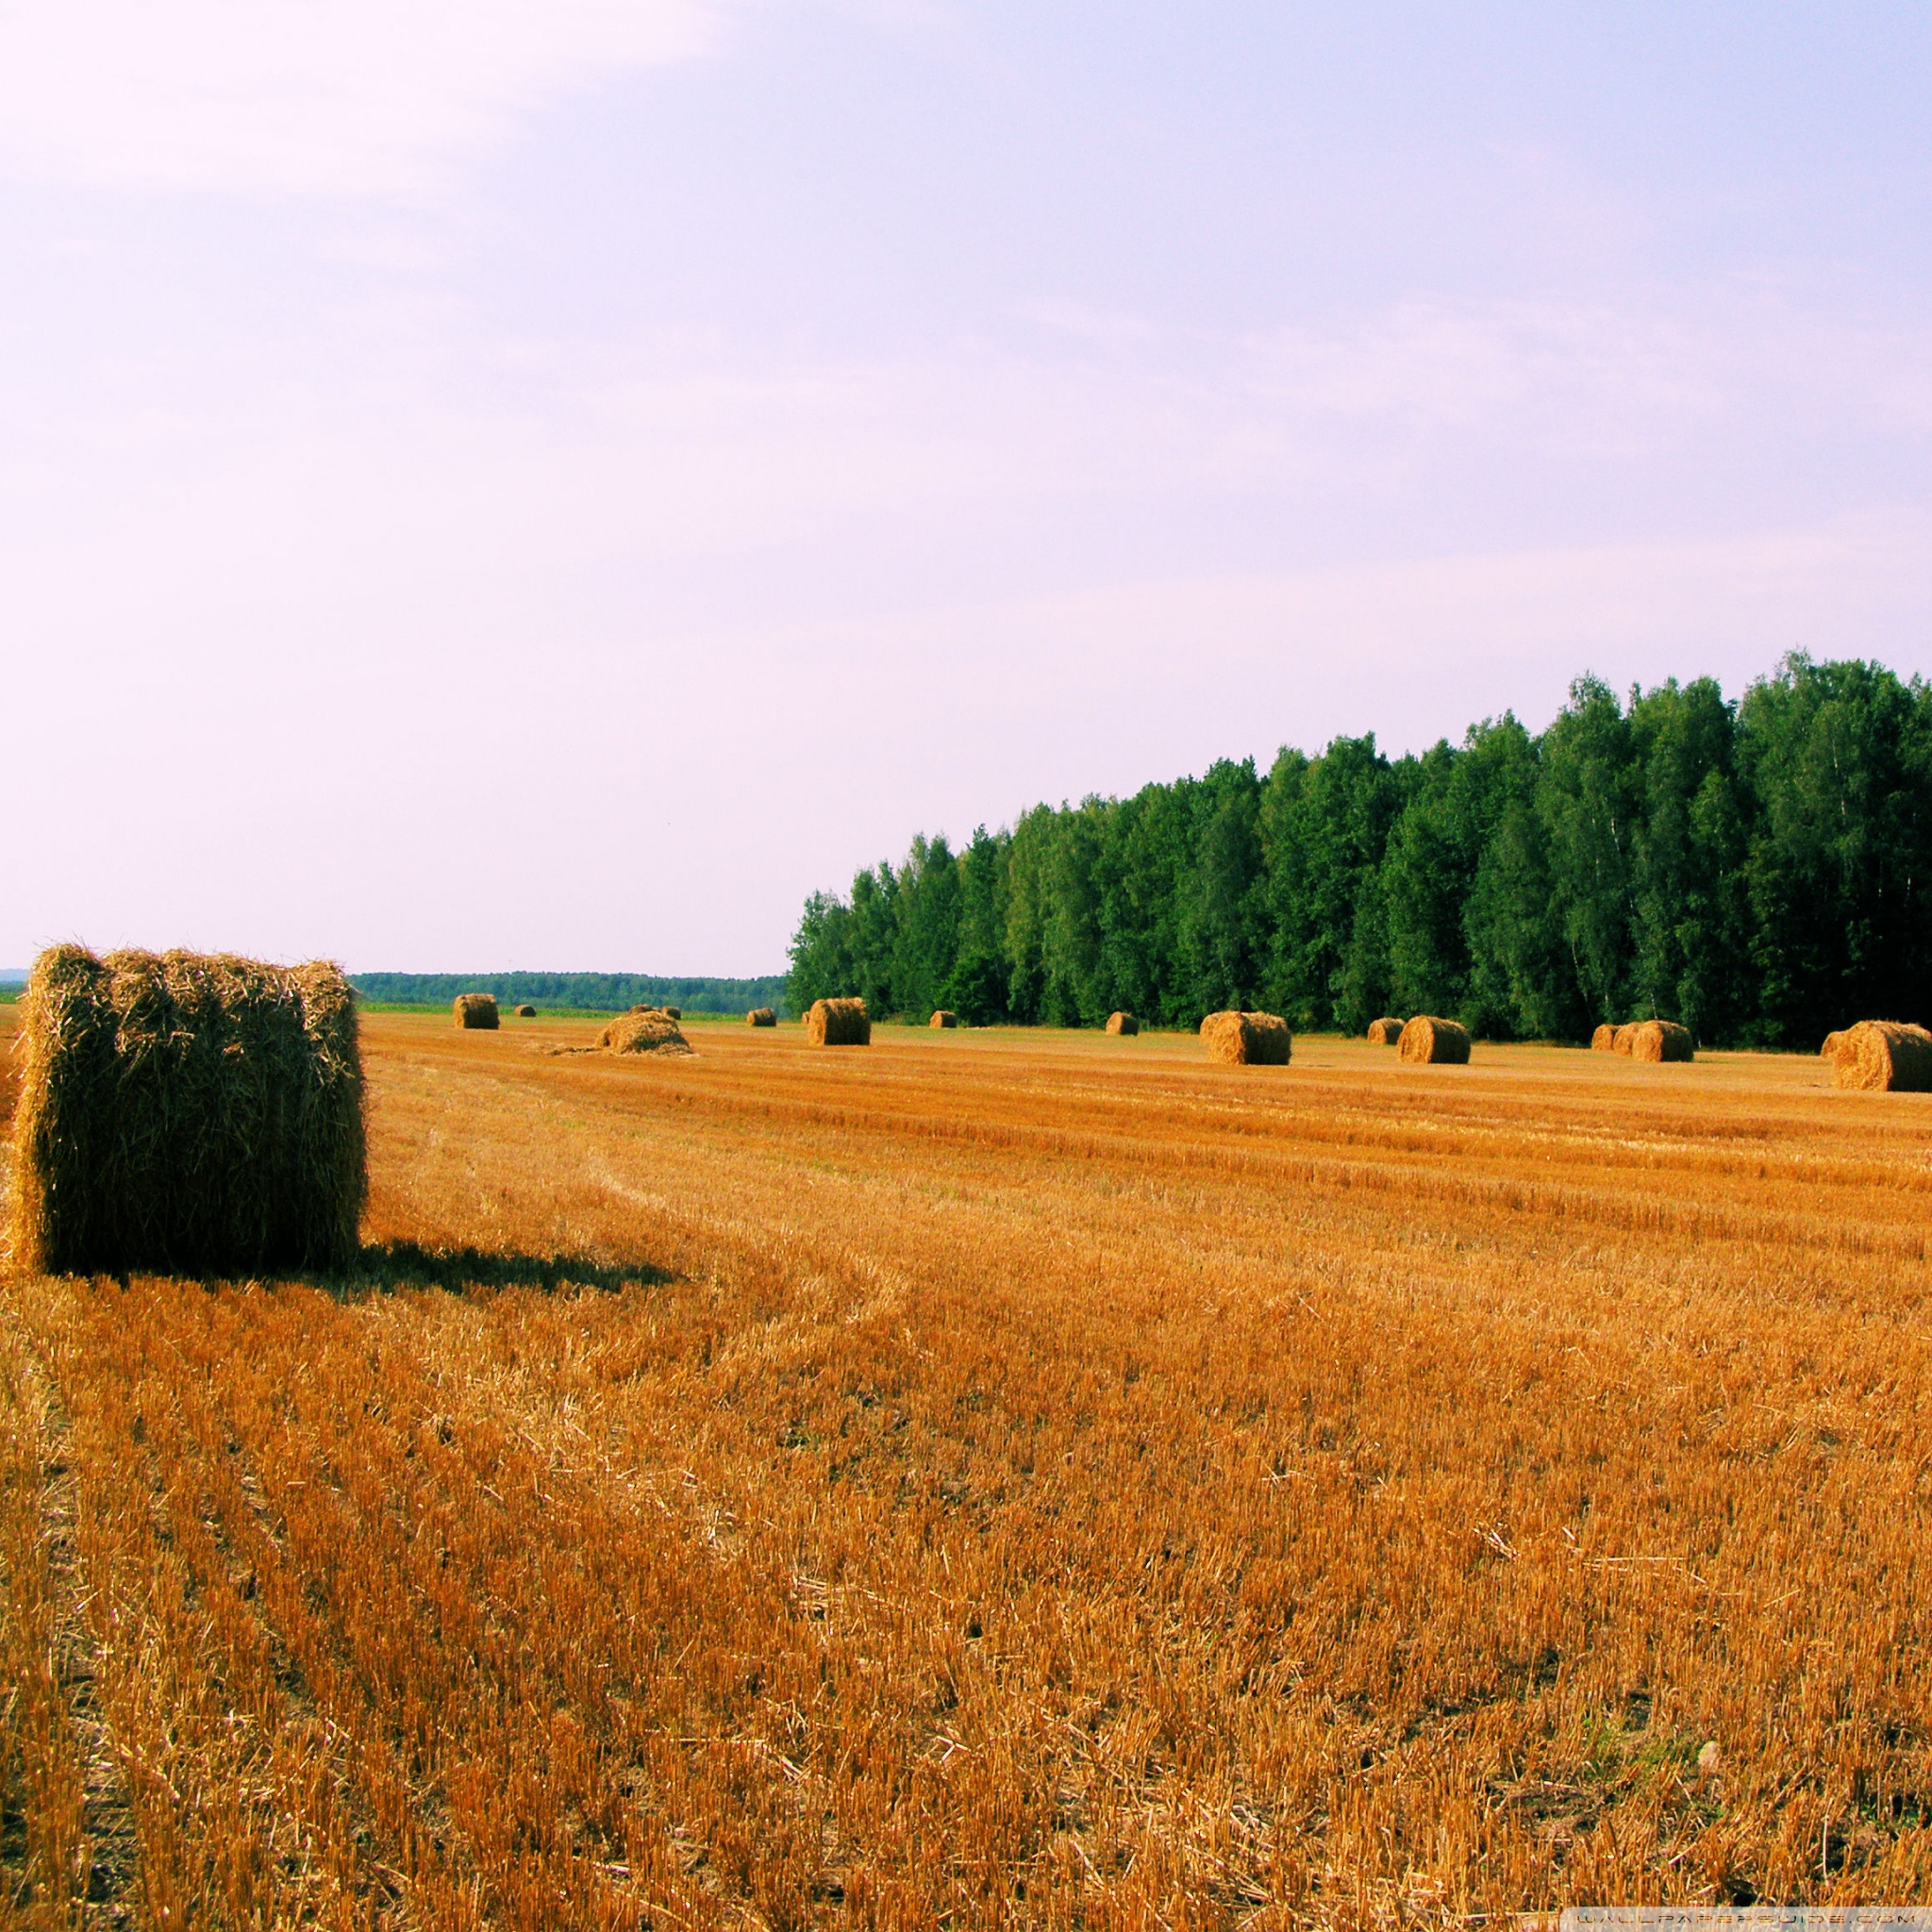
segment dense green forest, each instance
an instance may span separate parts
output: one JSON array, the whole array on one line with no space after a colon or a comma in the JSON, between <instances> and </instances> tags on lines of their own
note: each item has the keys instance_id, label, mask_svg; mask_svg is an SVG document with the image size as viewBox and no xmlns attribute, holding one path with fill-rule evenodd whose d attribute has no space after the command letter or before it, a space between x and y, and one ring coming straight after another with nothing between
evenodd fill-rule
<instances>
[{"instance_id":1,"label":"dense green forest","mask_svg":"<svg viewBox=\"0 0 1932 1932\"><path fill-rule=\"evenodd\" d=\"M351 978L361 997L371 1004L443 1006L464 991L490 992L503 1005L528 1004L599 1012L621 1012L637 1004L673 1004L691 1013L741 1014L759 1006L784 1007L787 981L779 975L756 978L671 978L622 974L525 973L439 974L390 973L356 974Z\"/></svg>"},{"instance_id":2,"label":"dense green forest","mask_svg":"<svg viewBox=\"0 0 1932 1932\"><path fill-rule=\"evenodd\" d=\"M1483 1037L1582 1040L1599 1021L1655 1016L1682 1020L1703 1042L1814 1047L1824 1031L1861 1017L1932 1019L1932 688L1865 661L1819 663L1796 653L1733 702L1709 678L1618 696L1588 676L1541 736L1507 714L1393 761L1368 737L1337 739L1316 757L1284 748L1264 775L1248 759L1120 798L1032 808L1009 830L979 831L957 853L942 837L916 839L906 860L859 873L847 898L811 897L791 947L790 1005L857 991L877 1014L921 1018L945 1005L971 1021L1094 1024L1118 1007L1158 1024L1191 1028L1206 1012L1237 1005L1278 1011L1299 1029L1358 1031L1378 1013L1453 1015Z\"/></svg>"}]
</instances>

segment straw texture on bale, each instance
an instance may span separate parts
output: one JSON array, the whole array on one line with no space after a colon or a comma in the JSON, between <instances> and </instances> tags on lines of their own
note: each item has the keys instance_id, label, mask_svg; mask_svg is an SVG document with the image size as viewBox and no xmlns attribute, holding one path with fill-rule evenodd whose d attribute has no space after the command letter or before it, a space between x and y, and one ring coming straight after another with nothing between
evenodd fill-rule
<instances>
[{"instance_id":1,"label":"straw texture on bale","mask_svg":"<svg viewBox=\"0 0 1932 1932\"><path fill-rule=\"evenodd\" d=\"M1836 1056L1834 1080L1839 1088L1874 1091L1932 1091L1932 1033L1918 1024L1867 1020L1845 1030Z\"/></svg>"},{"instance_id":2,"label":"straw texture on bale","mask_svg":"<svg viewBox=\"0 0 1932 1932\"><path fill-rule=\"evenodd\" d=\"M1122 1010L1116 1010L1109 1015L1105 1029L1108 1034L1121 1036L1136 1036L1140 1030L1140 1022L1134 1014Z\"/></svg>"},{"instance_id":3,"label":"straw texture on bale","mask_svg":"<svg viewBox=\"0 0 1932 1932\"><path fill-rule=\"evenodd\" d=\"M610 1051L626 1054L660 1053L672 1056L691 1055L691 1051L670 1009L634 1008L613 1019L600 1032L597 1045Z\"/></svg>"},{"instance_id":4,"label":"straw texture on bale","mask_svg":"<svg viewBox=\"0 0 1932 1932\"><path fill-rule=\"evenodd\" d=\"M1441 1064L1467 1064L1470 1058L1471 1041L1469 1033L1458 1022L1433 1016L1415 1016L1405 1024L1398 1042L1398 1053L1403 1060Z\"/></svg>"},{"instance_id":5,"label":"straw texture on bale","mask_svg":"<svg viewBox=\"0 0 1932 1932\"><path fill-rule=\"evenodd\" d=\"M339 1271L355 1261L366 1183L361 1071L354 991L337 966L321 961L285 969L228 956L121 951L100 958L75 944L44 952L33 966L22 1010L24 1072L15 1118L9 1234L16 1262L38 1273L154 1273L229 1276L295 1270Z\"/></svg>"},{"instance_id":6,"label":"straw texture on bale","mask_svg":"<svg viewBox=\"0 0 1932 1932\"><path fill-rule=\"evenodd\" d=\"M862 996L815 1000L805 1017L808 1042L818 1045L866 1045L870 1043L871 1023Z\"/></svg>"},{"instance_id":7,"label":"straw texture on bale","mask_svg":"<svg viewBox=\"0 0 1932 1932\"><path fill-rule=\"evenodd\" d=\"M1405 1022L1398 1018L1386 1017L1376 1019L1370 1024L1366 1036L1369 1043L1390 1045L1398 1044Z\"/></svg>"},{"instance_id":8,"label":"straw texture on bale","mask_svg":"<svg viewBox=\"0 0 1932 1932\"><path fill-rule=\"evenodd\" d=\"M499 1010L494 996L488 993L466 993L456 996L453 1004L454 1019L457 1028L474 1030L492 1030L500 1027Z\"/></svg>"},{"instance_id":9,"label":"straw texture on bale","mask_svg":"<svg viewBox=\"0 0 1932 1932\"><path fill-rule=\"evenodd\" d=\"M675 1022L681 1021L681 1008L675 1006L665 1006L659 1009Z\"/></svg>"},{"instance_id":10,"label":"straw texture on bale","mask_svg":"<svg viewBox=\"0 0 1932 1932\"><path fill-rule=\"evenodd\" d=\"M1612 1024L1606 1023L1595 1027L1591 1041L1591 1050L1601 1052L1615 1052L1618 1029Z\"/></svg>"},{"instance_id":11,"label":"straw texture on bale","mask_svg":"<svg viewBox=\"0 0 1932 1932\"><path fill-rule=\"evenodd\" d=\"M1835 1060L1843 1042L1847 1036L1847 1030L1835 1030L1826 1035L1821 1046L1820 1057L1827 1060Z\"/></svg>"},{"instance_id":12,"label":"straw texture on bale","mask_svg":"<svg viewBox=\"0 0 1932 1932\"><path fill-rule=\"evenodd\" d=\"M746 1024L756 1027L774 1027L777 1023L776 1015L773 1008L761 1007L748 1010L745 1016Z\"/></svg>"},{"instance_id":13,"label":"straw texture on bale","mask_svg":"<svg viewBox=\"0 0 1932 1932\"><path fill-rule=\"evenodd\" d=\"M524 1018L531 1018L537 1016L537 1009L533 1004L521 1004L515 1009L515 1017Z\"/></svg>"},{"instance_id":14,"label":"straw texture on bale","mask_svg":"<svg viewBox=\"0 0 1932 1932\"><path fill-rule=\"evenodd\" d=\"M1284 1019L1266 1013L1231 1010L1209 1014L1201 1022L1200 1033L1211 1059L1231 1064L1268 1065L1289 1065L1291 1056L1291 1036Z\"/></svg>"},{"instance_id":15,"label":"straw texture on bale","mask_svg":"<svg viewBox=\"0 0 1932 1932\"><path fill-rule=\"evenodd\" d=\"M949 1029L957 1027L958 1023L957 1014L949 1009L935 1009L931 1015L928 1024L930 1028L942 1029Z\"/></svg>"},{"instance_id":16,"label":"straw texture on bale","mask_svg":"<svg viewBox=\"0 0 1932 1932\"><path fill-rule=\"evenodd\" d=\"M1694 1041L1688 1028L1675 1022L1651 1020L1634 1023L1617 1030L1616 1050L1637 1060L1652 1062L1687 1062L1694 1059Z\"/></svg>"}]
</instances>

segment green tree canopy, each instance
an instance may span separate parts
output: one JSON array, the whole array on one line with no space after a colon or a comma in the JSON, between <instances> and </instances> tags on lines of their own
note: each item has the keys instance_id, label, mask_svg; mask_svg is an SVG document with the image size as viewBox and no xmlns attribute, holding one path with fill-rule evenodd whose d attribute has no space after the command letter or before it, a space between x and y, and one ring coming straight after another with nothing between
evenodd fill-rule
<instances>
[{"instance_id":1,"label":"green tree canopy","mask_svg":"<svg viewBox=\"0 0 1932 1932\"><path fill-rule=\"evenodd\" d=\"M1299 1027L1357 1030L1379 1012L1437 1011L1491 1037L1581 1040L1599 1022L1653 1016L1683 1021L1705 1041L1812 1046L1824 1030L1860 1017L1924 1019L1932 997L1932 691L1870 662L1817 663L1798 654L1732 704L1707 677L1618 696L1601 680L1583 676L1541 736L1507 713L1391 764L1370 736L1338 738L1314 757L1284 748L1262 778L1251 760L1219 762L1199 777L1150 784L1130 797L1031 808L1008 832L979 829L958 854L943 838L917 838L904 861L862 870L843 900L819 892L808 901L791 948L791 1002L856 991L883 1017L950 1006L972 1021L1092 1025L1119 1007L1156 1024L1190 1027L1217 1007L1268 1005Z\"/></svg>"}]
</instances>

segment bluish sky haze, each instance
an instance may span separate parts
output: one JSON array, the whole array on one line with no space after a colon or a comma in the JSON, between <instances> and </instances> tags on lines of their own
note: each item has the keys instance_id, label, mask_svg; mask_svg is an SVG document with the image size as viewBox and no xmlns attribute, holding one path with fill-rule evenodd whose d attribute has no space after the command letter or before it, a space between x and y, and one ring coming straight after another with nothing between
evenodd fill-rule
<instances>
[{"instance_id":1,"label":"bluish sky haze","mask_svg":"<svg viewBox=\"0 0 1932 1932\"><path fill-rule=\"evenodd\" d=\"M1713 673L1734 694L1792 647L1932 670L1932 12L1912 7L1303 8L468 0L80 0L0 13L0 619L8 732L0 964L59 938L337 957L358 968L774 971L804 895L927 832L1005 822L1024 808L1362 730L1400 752L1507 708L1541 727L1586 669L1620 686Z\"/></svg>"}]
</instances>

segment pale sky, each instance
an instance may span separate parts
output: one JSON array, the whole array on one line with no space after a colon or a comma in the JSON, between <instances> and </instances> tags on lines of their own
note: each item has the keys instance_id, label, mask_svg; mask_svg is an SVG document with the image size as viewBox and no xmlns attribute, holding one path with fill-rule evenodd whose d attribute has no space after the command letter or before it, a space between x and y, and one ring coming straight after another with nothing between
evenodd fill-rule
<instances>
[{"instance_id":1,"label":"pale sky","mask_svg":"<svg viewBox=\"0 0 1932 1932\"><path fill-rule=\"evenodd\" d=\"M1069 5L883 0L0 0L0 966L60 939L340 958L355 969L774 972L805 896L928 831L960 837L1025 808L1364 730L1401 752L1507 708L1541 727L1585 669L1618 685L1715 673L1733 694L1792 646L1932 671L1932 9L1925 7Z\"/></svg>"}]
</instances>

